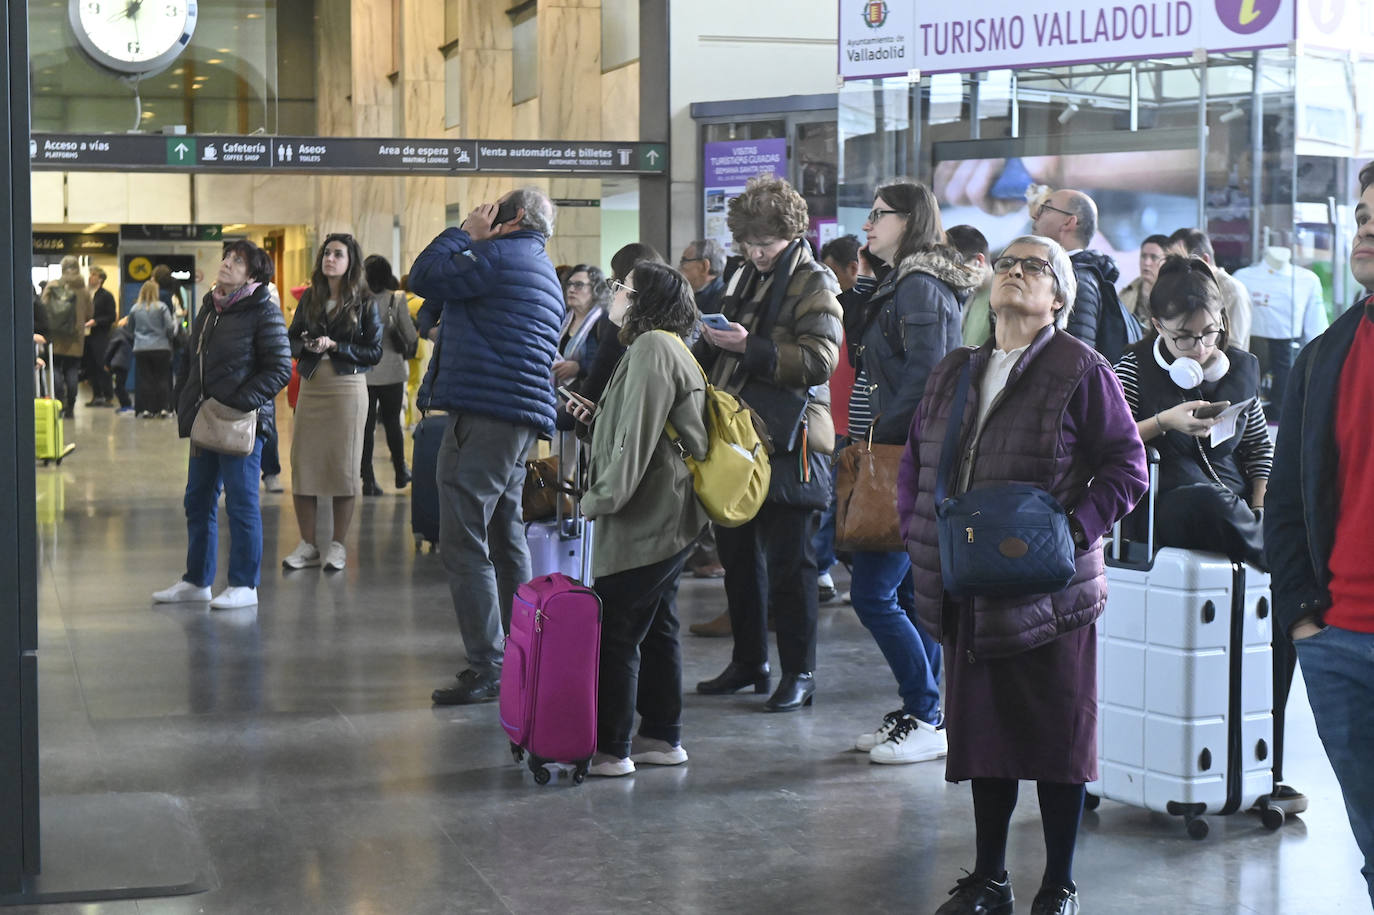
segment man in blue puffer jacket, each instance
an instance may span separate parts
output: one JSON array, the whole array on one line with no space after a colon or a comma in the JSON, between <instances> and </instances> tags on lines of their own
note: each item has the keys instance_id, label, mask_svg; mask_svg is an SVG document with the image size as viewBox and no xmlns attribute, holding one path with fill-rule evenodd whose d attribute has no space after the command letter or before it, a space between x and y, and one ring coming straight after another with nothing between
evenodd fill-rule
<instances>
[{"instance_id":1,"label":"man in blue puffer jacket","mask_svg":"<svg viewBox=\"0 0 1374 915\"><path fill-rule=\"evenodd\" d=\"M417 259L410 270L410 289L426 300L417 322L420 333L438 343L420 399L420 408L445 410L450 418L438 457L437 480L440 496L440 548L468 661L456 681L434 691L433 702L442 705L488 702L498 695L505 628L516 586L532 577L521 509L525 457L539 436L553 433L556 411L551 371L564 312L563 290L544 247L553 230L556 209L547 196L536 188L521 188L473 210L459 228L445 230Z\"/></svg>"}]
</instances>

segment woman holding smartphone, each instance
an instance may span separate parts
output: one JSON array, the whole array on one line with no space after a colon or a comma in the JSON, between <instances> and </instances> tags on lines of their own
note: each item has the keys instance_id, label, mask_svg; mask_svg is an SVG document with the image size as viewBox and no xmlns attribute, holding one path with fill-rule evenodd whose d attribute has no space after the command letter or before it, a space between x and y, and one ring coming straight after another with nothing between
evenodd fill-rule
<instances>
[{"instance_id":1,"label":"woman holding smartphone","mask_svg":"<svg viewBox=\"0 0 1374 915\"><path fill-rule=\"evenodd\" d=\"M323 564L326 571L340 571L346 564L345 538L361 486L361 460L368 399L364 376L382 358L382 327L377 308L365 284L362 249L350 234L329 234L318 252L310 285L297 308L288 335L301 378L291 453L293 504L302 541L282 562L287 570ZM315 543L318 499L332 498L333 533L324 555Z\"/></svg>"},{"instance_id":2,"label":"woman holding smartphone","mask_svg":"<svg viewBox=\"0 0 1374 915\"><path fill-rule=\"evenodd\" d=\"M1142 439L1161 451L1159 486L1155 503L1156 540L1160 545L1224 553L1230 558L1267 570L1263 554L1261 515L1274 451L1259 398L1259 371L1256 356L1228 346L1220 287L1210 266L1197 257L1170 256L1162 266L1149 299L1152 333L1128 349L1115 367ZM1211 439L1219 414L1231 404L1249 403L1237 417L1235 433L1220 442Z\"/></svg>"}]
</instances>

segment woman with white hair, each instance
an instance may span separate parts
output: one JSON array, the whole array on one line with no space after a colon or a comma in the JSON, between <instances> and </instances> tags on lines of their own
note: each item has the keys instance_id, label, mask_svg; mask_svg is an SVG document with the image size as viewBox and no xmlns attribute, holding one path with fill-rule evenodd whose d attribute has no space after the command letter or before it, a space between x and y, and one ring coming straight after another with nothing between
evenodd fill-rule
<instances>
[{"instance_id":1,"label":"woman with white hair","mask_svg":"<svg viewBox=\"0 0 1374 915\"><path fill-rule=\"evenodd\" d=\"M1146 493L1147 481L1144 449L1118 379L1102 356L1064 330L1077 288L1071 262L1059 243L1036 235L1015 239L995 260L990 302L995 316L994 336L979 348L957 348L932 371L912 425L899 479L898 509L913 570L916 612L923 628L942 643L946 658L947 781L972 780L977 857L973 872L959 881L936 915L1011 911L1013 896L1005 862L1009 823L1017 802L1018 780L1036 780L1046 846L1046 867L1030 911L1035 915L1062 915L1079 911L1071 864L1087 783L1097 778L1096 621L1106 601L1101 537ZM951 495L1007 484L1033 485L1050 494L1066 510L1074 544L1073 577L1058 591L1007 597L955 597L946 592L936 508L938 489ZM948 470L940 466L948 429L956 446ZM959 390L967 395L962 412L954 416Z\"/></svg>"}]
</instances>

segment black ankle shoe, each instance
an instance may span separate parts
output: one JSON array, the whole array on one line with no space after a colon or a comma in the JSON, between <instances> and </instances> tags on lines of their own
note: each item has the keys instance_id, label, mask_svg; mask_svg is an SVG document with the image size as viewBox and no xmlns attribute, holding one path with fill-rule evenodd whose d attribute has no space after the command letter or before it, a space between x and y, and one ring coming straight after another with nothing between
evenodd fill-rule
<instances>
[{"instance_id":1,"label":"black ankle shoe","mask_svg":"<svg viewBox=\"0 0 1374 915\"><path fill-rule=\"evenodd\" d=\"M795 674L783 674L777 689L764 705L765 712L785 712L798 710L804 706L810 706L815 689L814 673L807 672Z\"/></svg>"},{"instance_id":2,"label":"black ankle shoe","mask_svg":"<svg viewBox=\"0 0 1374 915\"><path fill-rule=\"evenodd\" d=\"M364 480L362 487L363 494L366 496L379 496L383 494L383 491L374 480Z\"/></svg>"},{"instance_id":3,"label":"black ankle shoe","mask_svg":"<svg viewBox=\"0 0 1374 915\"><path fill-rule=\"evenodd\" d=\"M1032 903L1031 915L1078 915L1080 908L1076 888L1057 886L1045 886L1039 890Z\"/></svg>"},{"instance_id":4,"label":"black ankle shoe","mask_svg":"<svg viewBox=\"0 0 1374 915\"><path fill-rule=\"evenodd\" d=\"M732 694L747 686L754 686L754 692L760 694L768 692L771 682L770 669L767 663L758 666L744 665L731 661L723 673L714 679L699 682L696 688L698 693L707 695Z\"/></svg>"},{"instance_id":5,"label":"black ankle shoe","mask_svg":"<svg viewBox=\"0 0 1374 915\"><path fill-rule=\"evenodd\" d=\"M951 898L937 909L935 915L1012 915L1014 898L1009 878L1005 873L1000 881L988 876L970 874L956 882L955 888L950 891Z\"/></svg>"},{"instance_id":6,"label":"black ankle shoe","mask_svg":"<svg viewBox=\"0 0 1374 915\"><path fill-rule=\"evenodd\" d=\"M411 474L407 468L403 465L396 470L395 477L395 486L398 490L406 487L410 482L412 478Z\"/></svg>"}]
</instances>

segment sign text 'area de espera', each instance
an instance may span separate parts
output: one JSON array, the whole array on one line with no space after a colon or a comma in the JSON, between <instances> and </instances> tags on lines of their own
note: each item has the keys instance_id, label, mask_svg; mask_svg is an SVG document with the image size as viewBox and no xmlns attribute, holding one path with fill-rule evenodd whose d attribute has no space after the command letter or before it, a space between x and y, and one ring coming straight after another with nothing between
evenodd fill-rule
<instances>
[{"instance_id":1,"label":"sign text 'area de espera'","mask_svg":"<svg viewBox=\"0 0 1374 915\"><path fill-rule=\"evenodd\" d=\"M581 141L529 141L446 139L107 134L38 134L31 135L30 156L34 170L166 171L211 172L261 171L306 173L459 175L476 172L519 173L666 173L667 147L660 143Z\"/></svg>"}]
</instances>

